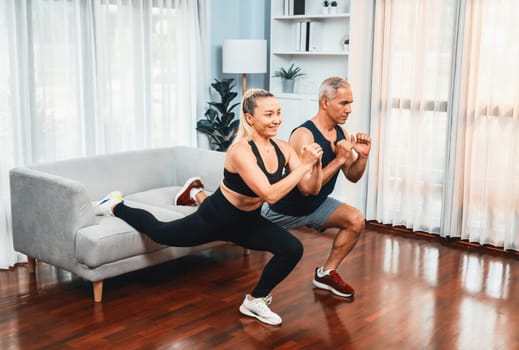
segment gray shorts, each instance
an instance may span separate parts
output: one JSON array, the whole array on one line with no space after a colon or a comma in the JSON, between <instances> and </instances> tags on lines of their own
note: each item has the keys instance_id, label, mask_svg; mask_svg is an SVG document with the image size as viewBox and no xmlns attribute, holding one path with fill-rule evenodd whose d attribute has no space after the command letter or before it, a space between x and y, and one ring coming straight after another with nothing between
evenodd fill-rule
<instances>
[{"instance_id":1,"label":"gray shorts","mask_svg":"<svg viewBox=\"0 0 519 350\"><path fill-rule=\"evenodd\" d=\"M306 226L319 230L323 230L323 226L331 215L342 203L332 197L328 197L315 211L305 216L289 216L278 213L271 209L267 203L264 203L261 209L262 216L279 225L285 229L289 229Z\"/></svg>"}]
</instances>

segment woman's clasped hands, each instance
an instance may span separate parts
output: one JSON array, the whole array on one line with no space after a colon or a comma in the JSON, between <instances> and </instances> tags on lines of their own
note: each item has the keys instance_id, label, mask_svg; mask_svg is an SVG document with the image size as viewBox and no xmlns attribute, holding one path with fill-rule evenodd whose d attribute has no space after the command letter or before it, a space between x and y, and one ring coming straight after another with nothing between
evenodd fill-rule
<instances>
[{"instance_id":1,"label":"woman's clasped hands","mask_svg":"<svg viewBox=\"0 0 519 350\"><path fill-rule=\"evenodd\" d=\"M303 163L307 164L312 165L321 160L323 152L323 151L320 145L316 143L314 143L307 145L303 146L301 152L301 156L300 156Z\"/></svg>"}]
</instances>

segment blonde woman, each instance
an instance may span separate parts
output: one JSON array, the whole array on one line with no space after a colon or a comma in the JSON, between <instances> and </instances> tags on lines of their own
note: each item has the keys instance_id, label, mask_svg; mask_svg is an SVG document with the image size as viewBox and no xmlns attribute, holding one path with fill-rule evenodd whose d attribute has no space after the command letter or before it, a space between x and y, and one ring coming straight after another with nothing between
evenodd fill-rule
<instances>
[{"instance_id":1,"label":"blonde woman","mask_svg":"<svg viewBox=\"0 0 519 350\"><path fill-rule=\"evenodd\" d=\"M261 207L263 203L274 203L291 191L296 185L303 193L318 193L321 181L321 161L322 151L320 145L314 144L302 148L299 156L287 142L273 139L282 120L278 101L270 92L260 89L253 89L246 92L242 100L240 111L240 124L237 138L227 152L224 164L224 178L218 190L204 200L196 212L181 219L169 222L158 221L153 215L146 211L126 206L117 193L113 192L99 204L97 210L120 218L158 243L173 246L194 246L213 241L229 241L249 249L272 252L273 256L266 265L256 286L244 299L239 309L241 313L271 325L278 325L282 323L281 318L268 307L271 301L270 292L292 271L302 256L303 247L299 240L287 231L261 216ZM290 172L287 176L282 175L285 168Z\"/></svg>"}]
</instances>

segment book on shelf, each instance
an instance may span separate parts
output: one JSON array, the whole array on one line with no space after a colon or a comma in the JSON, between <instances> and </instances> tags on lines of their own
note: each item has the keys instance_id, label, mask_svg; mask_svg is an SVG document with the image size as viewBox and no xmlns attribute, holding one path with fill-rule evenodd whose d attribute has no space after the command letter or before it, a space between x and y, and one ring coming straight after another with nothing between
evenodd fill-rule
<instances>
[{"instance_id":1,"label":"book on shelf","mask_svg":"<svg viewBox=\"0 0 519 350\"><path fill-rule=\"evenodd\" d=\"M305 0L292 0L293 2L293 14L296 15L304 15L305 13Z\"/></svg>"},{"instance_id":2,"label":"book on shelf","mask_svg":"<svg viewBox=\"0 0 519 350\"><path fill-rule=\"evenodd\" d=\"M295 1L297 0L284 0L283 3L283 15L285 16L289 16L294 15L294 11Z\"/></svg>"},{"instance_id":3,"label":"book on shelf","mask_svg":"<svg viewBox=\"0 0 519 350\"><path fill-rule=\"evenodd\" d=\"M301 15L305 15L305 0L283 0L283 16Z\"/></svg>"},{"instance_id":4,"label":"book on shelf","mask_svg":"<svg viewBox=\"0 0 519 350\"><path fill-rule=\"evenodd\" d=\"M295 47L295 51L302 51L301 48L301 22L297 22L296 27L296 36Z\"/></svg>"},{"instance_id":5,"label":"book on shelf","mask_svg":"<svg viewBox=\"0 0 519 350\"><path fill-rule=\"evenodd\" d=\"M309 47L310 33L310 21L306 21L305 24L304 29L306 33L305 36L304 46L305 50L303 51L309 51Z\"/></svg>"},{"instance_id":6,"label":"book on shelf","mask_svg":"<svg viewBox=\"0 0 519 350\"><path fill-rule=\"evenodd\" d=\"M312 21L310 22L309 23L309 40L308 51L313 52L317 52L322 51L323 32L322 31L322 23L318 21Z\"/></svg>"},{"instance_id":7,"label":"book on shelf","mask_svg":"<svg viewBox=\"0 0 519 350\"><path fill-rule=\"evenodd\" d=\"M322 34L322 23L318 21L300 21L296 23L296 51L301 52L318 52L322 50Z\"/></svg>"},{"instance_id":8,"label":"book on shelf","mask_svg":"<svg viewBox=\"0 0 519 350\"><path fill-rule=\"evenodd\" d=\"M296 34L297 34L296 39L297 51L306 52L304 51L309 51L310 28L310 21L301 21L297 23Z\"/></svg>"}]
</instances>

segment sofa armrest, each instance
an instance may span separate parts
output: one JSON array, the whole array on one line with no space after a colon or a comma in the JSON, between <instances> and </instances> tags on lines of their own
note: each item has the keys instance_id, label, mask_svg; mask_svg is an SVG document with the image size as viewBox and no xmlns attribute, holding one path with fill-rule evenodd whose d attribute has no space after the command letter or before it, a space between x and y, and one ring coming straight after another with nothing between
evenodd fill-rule
<instances>
[{"instance_id":1,"label":"sofa armrest","mask_svg":"<svg viewBox=\"0 0 519 350\"><path fill-rule=\"evenodd\" d=\"M15 168L10 171L10 182L13 240L15 250L56 266L72 271L77 262L75 255L75 235L78 229L95 223L95 218L90 199L84 187L78 182L62 177L46 173L29 168Z\"/></svg>"}]
</instances>

